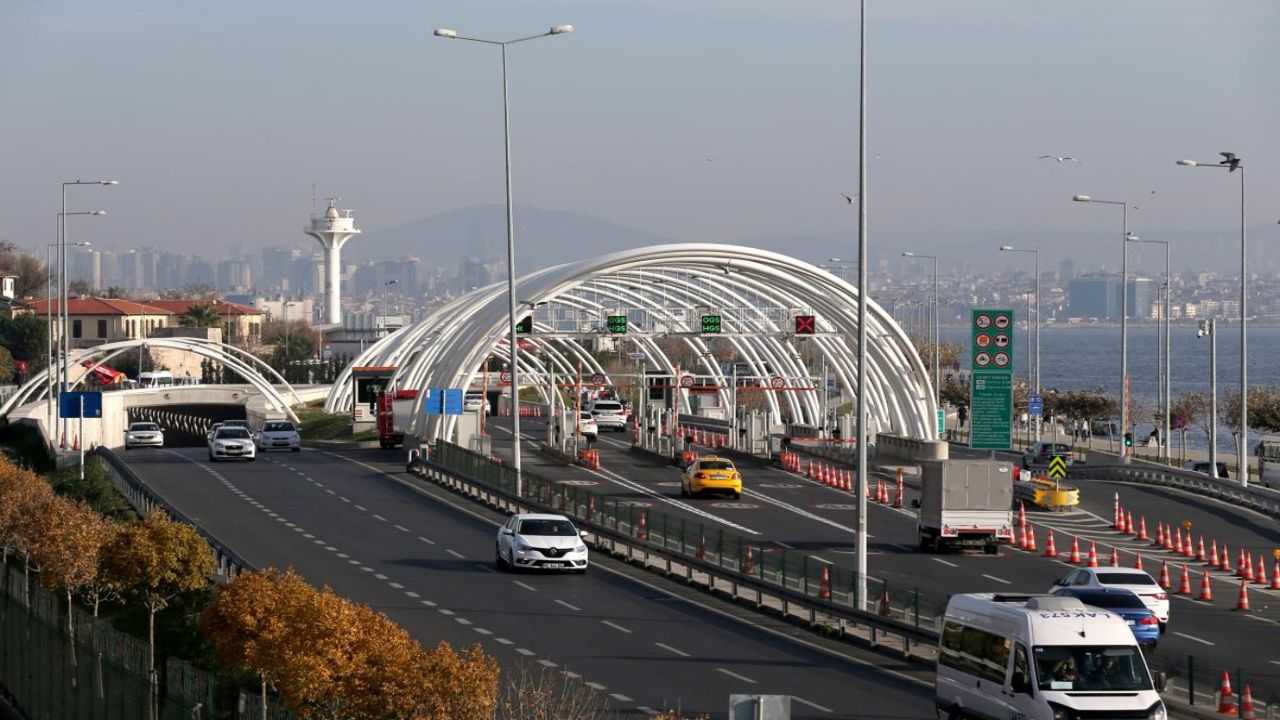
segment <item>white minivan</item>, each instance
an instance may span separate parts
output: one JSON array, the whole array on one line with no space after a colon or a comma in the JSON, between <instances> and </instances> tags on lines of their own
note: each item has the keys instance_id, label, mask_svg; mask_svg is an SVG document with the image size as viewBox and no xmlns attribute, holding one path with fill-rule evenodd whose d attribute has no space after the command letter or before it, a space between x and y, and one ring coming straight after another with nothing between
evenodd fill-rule
<instances>
[{"instance_id":1,"label":"white minivan","mask_svg":"<svg viewBox=\"0 0 1280 720\"><path fill-rule=\"evenodd\" d=\"M1167 720L1167 712L1159 694L1167 684L1164 673L1151 674L1138 644L1125 620L1107 610L1086 606L1078 598L1040 595L956 594L949 599L942 627L935 685L935 701L939 720L961 717L994 719L1059 720L1104 716Z\"/></svg>"}]
</instances>

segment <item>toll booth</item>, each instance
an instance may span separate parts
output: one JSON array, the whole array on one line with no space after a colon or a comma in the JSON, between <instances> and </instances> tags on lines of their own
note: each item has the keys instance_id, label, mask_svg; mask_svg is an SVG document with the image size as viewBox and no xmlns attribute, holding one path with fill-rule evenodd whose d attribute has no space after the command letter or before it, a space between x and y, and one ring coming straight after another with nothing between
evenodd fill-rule
<instances>
[{"instance_id":1,"label":"toll booth","mask_svg":"<svg viewBox=\"0 0 1280 720\"><path fill-rule=\"evenodd\" d=\"M351 378L353 395L352 420L357 427L363 423L371 426L376 420L376 406L378 394L389 391L397 368L393 366L362 366L352 368Z\"/></svg>"}]
</instances>

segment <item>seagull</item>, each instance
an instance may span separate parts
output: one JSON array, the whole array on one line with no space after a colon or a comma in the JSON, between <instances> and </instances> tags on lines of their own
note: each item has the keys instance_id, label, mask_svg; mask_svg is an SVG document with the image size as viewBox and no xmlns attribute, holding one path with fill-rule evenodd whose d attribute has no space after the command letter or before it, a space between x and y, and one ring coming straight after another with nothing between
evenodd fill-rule
<instances>
[{"instance_id":1,"label":"seagull","mask_svg":"<svg viewBox=\"0 0 1280 720\"><path fill-rule=\"evenodd\" d=\"M852 205L857 197L857 194L851 196L844 193L839 194L846 200L848 204Z\"/></svg>"},{"instance_id":2,"label":"seagull","mask_svg":"<svg viewBox=\"0 0 1280 720\"><path fill-rule=\"evenodd\" d=\"M1233 172L1240 167L1241 160L1232 152L1220 152L1219 154L1225 159L1218 164L1229 168L1229 172Z\"/></svg>"},{"instance_id":3,"label":"seagull","mask_svg":"<svg viewBox=\"0 0 1280 720\"><path fill-rule=\"evenodd\" d=\"M1041 159L1055 159L1059 163L1066 161L1076 162L1078 165L1079 161L1073 157L1069 156L1063 156L1043 155L1038 157Z\"/></svg>"}]
</instances>

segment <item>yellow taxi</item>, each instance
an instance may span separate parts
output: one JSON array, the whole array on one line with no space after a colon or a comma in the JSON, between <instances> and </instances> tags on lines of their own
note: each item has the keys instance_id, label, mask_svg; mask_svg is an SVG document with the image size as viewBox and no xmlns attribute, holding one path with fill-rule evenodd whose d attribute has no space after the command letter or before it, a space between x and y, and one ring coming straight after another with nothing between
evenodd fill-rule
<instances>
[{"instance_id":1,"label":"yellow taxi","mask_svg":"<svg viewBox=\"0 0 1280 720\"><path fill-rule=\"evenodd\" d=\"M728 493L736 500L740 498L742 491L742 477L731 460L715 456L703 456L689 465L682 476L681 487L681 494L686 497L714 493Z\"/></svg>"}]
</instances>

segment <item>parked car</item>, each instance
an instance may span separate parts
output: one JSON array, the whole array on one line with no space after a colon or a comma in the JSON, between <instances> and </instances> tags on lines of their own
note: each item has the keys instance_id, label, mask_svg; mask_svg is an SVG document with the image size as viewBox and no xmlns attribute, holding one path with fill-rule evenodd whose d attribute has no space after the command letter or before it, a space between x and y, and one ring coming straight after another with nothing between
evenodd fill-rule
<instances>
[{"instance_id":1,"label":"parked car","mask_svg":"<svg viewBox=\"0 0 1280 720\"><path fill-rule=\"evenodd\" d=\"M585 573L589 565L588 549L584 541L585 532L580 532L566 516L552 514L515 514L500 527L497 534L495 552L495 565L499 570L514 571L522 569L563 570Z\"/></svg>"},{"instance_id":2,"label":"parked car","mask_svg":"<svg viewBox=\"0 0 1280 720\"><path fill-rule=\"evenodd\" d=\"M228 427L224 426L217 429L209 441L208 448L209 461L214 462L223 459L231 459L242 458L252 462L256 460L256 448L252 435L248 429L243 427Z\"/></svg>"},{"instance_id":3,"label":"parked car","mask_svg":"<svg viewBox=\"0 0 1280 720\"><path fill-rule=\"evenodd\" d=\"M1047 466L1051 458L1055 456L1063 456L1069 466L1074 463L1070 446L1064 443L1046 442L1036 442L1023 453L1022 468L1029 469L1034 466L1040 467Z\"/></svg>"},{"instance_id":4,"label":"parked car","mask_svg":"<svg viewBox=\"0 0 1280 720\"><path fill-rule=\"evenodd\" d=\"M290 421L271 420L264 423L263 428L253 435L258 451L266 452L271 449L286 449L296 452L300 452L300 436L298 431Z\"/></svg>"},{"instance_id":5,"label":"parked car","mask_svg":"<svg viewBox=\"0 0 1280 720\"><path fill-rule=\"evenodd\" d=\"M688 497L713 493L726 493L732 496L734 500L740 499L743 487L742 476L730 459L707 454L690 464L683 474L681 481L681 495Z\"/></svg>"},{"instance_id":6,"label":"parked car","mask_svg":"<svg viewBox=\"0 0 1280 720\"><path fill-rule=\"evenodd\" d=\"M125 450L129 450L135 447L164 447L164 432L156 423L148 422L136 422L131 424L126 432L124 446Z\"/></svg>"},{"instance_id":7,"label":"parked car","mask_svg":"<svg viewBox=\"0 0 1280 720\"><path fill-rule=\"evenodd\" d=\"M1207 461L1194 461L1186 464L1185 469L1209 475L1210 471L1211 463ZM1220 461L1217 465L1217 473L1216 477L1223 479L1229 479L1228 465Z\"/></svg>"},{"instance_id":8,"label":"parked car","mask_svg":"<svg viewBox=\"0 0 1280 720\"><path fill-rule=\"evenodd\" d=\"M1083 568L1072 571L1054 583L1048 592L1053 593L1061 588L1100 589L1105 588L1121 588L1134 592L1142 601L1158 618L1161 632L1165 631L1169 619L1170 605L1167 592L1147 572L1134 568L1101 567L1097 568Z\"/></svg>"},{"instance_id":9,"label":"parked car","mask_svg":"<svg viewBox=\"0 0 1280 720\"><path fill-rule=\"evenodd\" d=\"M1139 644L1154 646L1158 643L1160 635L1160 620L1133 591L1119 587L1105 587L1101 588L1081 587L1060 587L1051 594L1061 596L1071 596L1077 598L1087 605L1107 610L1120 616L1125 619Z\"/></svg>"}]
</instances>

